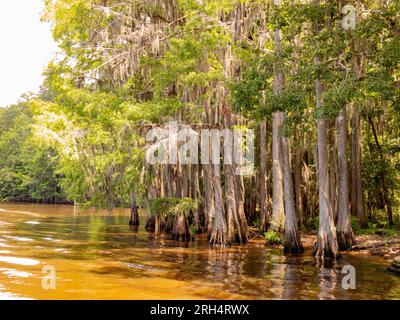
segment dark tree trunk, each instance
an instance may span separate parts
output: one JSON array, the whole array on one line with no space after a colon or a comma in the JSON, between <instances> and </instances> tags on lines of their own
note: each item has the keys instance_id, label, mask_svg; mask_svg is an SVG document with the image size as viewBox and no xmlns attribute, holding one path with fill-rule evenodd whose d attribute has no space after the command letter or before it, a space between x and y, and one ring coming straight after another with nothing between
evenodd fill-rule
<instances>
[{"instance_id":1,"label":"dark tree trunk","mask_svg":"<svg viewBox=\"0 0 400 320\"><path fill-rule=\"evenodd\" d=\"M129 222L129 225L134 226L139 226L139 216L137 204L135 198L135 194L132 190L130 193L131 215L130 220Z\"/></svg>"},{"instance_id":2,"label":"dark tree trunk","mask_svg":"<svg viewBox=\"0 0 400 320\"><path fill-rule=\"evenodd\" d=\"M373 120L370 116L369 121L374 137L378 152L379 152L381 168L379 174L381 182L383 194L383 198L386 205L387 212L388 216L388 220L389 226L393 226L394 223L393 218L393 214L387 185L386 171L385 166L386 161L385 160L381 145L380 145L379 141Z\"/></svg>"}]
</instances>

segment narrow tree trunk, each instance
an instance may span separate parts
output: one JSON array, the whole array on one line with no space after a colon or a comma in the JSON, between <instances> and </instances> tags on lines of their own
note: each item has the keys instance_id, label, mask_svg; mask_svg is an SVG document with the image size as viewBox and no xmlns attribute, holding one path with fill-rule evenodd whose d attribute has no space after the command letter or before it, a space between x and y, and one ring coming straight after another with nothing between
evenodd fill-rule
<instances>
[{"instance_id":1,"label":"narrow tree trunk","mask_svg":"<svg viewBox=\"0 0 400 320\"><path fill-rule=\"evenodd\" d=\"M268 199L267 173L267 158L266 151L267 153L267 148L266 133L267 135L266 121L262 121L260 124L260 171L259 175L260 191L260 232L267 231L269 224Z\"/></svg>"},{"instance_id":2,"label":"narrow tree trunk","mask_svg":"<svg viewBox=\"0 0 400 320\"><path fill-rule=\"evenodd\" d=\"M354 236L351 224L349 205L348 167L347 162L347 117L346 106L340 112L338 118L338 165L339 181L338 204L338 212L337 235L339 250L351 250L354 243Z\"/></svg>"},{"instance_id":3,"label":"narrow tree trunk","mask_svg":"<svg viewBox=\"0 0 400 320\"><path fill-rule=\"evenodd\" d=\"M228 240L230 244L236 242L236 235L235 230L238 226L237 211L235 195L235 183L233 170L232 165L225 165L225 199L227 224L228 234ZM239 238L241 235L237 234L239 243L242 242Z\"/></svg>"},{"instance_id":4,"label":"narrow tree trunk","mask_svg":"<svg viewBox=\"0 0 400 320\"><path fill-rule=\"evenodd\" d=\"M179 213L175 219L172 232L173 239L176 240L189 241L191 237L190 229L188 223L186 214L182 213L180 215Z\"/></svg>"},{"instance_id":5,"label":"narrow tree trunk","mask_svg":"<svg viewBox=\"0 0 400 320\"><path fill-rule=\"evenodd\" d=\"M283 198L283 190L282 169L280 161L280 143L281 145L280 131L282 112L276 112L271 116L273 117L272 140L272 159L273 163L272 167L273 175L273 211L271 221L271 229L278 232L282 232L283 231L285 216ZM283 68L281 60L281 30L276 30L274 34L275 46L274 87L274 94L280 94L284 85L284 77Z\"/></svg>"},{"instance_id":6,"label":"narrow tree trunk","mask_svg":"<svg viewBox=\"0 0 400 320\"><path fill-rule=\"evenodd\" d=\"M351 182L352 190L352 196L351 200L352 212L358 218L359 224L363 227L367 227L367 218L365 213L363 191L362 187L361 166L361 121L359 112L356 106L354 106L352 121L352 130L353 128L352 137L352 184Z\"/></svg>"},{"instance_id":7,"label":"narrow tree trunk","mask_svg":"<svg viewBox=\"0 0 400 320\"><path fill-rule=\"evenodd\" d=\"M215 200L215 195L213 185L213 166L211 163L203 164L203 170L204 194L205 204L204 202L205 214L205 222L208 239L210 240L212 236L212 232L216 215ZM206 101L205 106L205 111L203 115L203 122L207 124L207 123L211 123L210 114L211 114L208 101ZM211 160L211 154L210 147L211 143L209 140L209 150L204 152L208 152L209 158Z\"/></svg>"},{"instance_id":8,"label":"narrow tree trunk","mask_svg":"<svg viewBox=\"0 0 400 320\"><path fill-rule=\"evenodd\" d=\"M180 166L181 168L182 186L182 191L181 189L182 194L182 198L183 196L185 198L190 197L191 190L190 185L191 187L190 180L190 165L186 164L184 164Z\"/></svg>"},{"instance_id":9,"label":"narrow tree trunk","mask_svg":"<svg viewBox=\"0 0 400 320\"><path fill-rule=\"evenodd\" d=\"M364 202L361 174L361 118L356 104L352 104L352 150L351 161L352 165L351 184L351 213L356 216L361 226L366 228L367 224L367 219L365 211ZM361 42L358 38L353 41L355 55L352 62L352 69L358 79L362 78L366 71L366 59L362 50L363 50L360 46Z\"/></svg>"},{"instance_id":10,"label":"narrow tree trunk","mask_svg":"<svg viewBox=\"0 0 400 320\"><path fill-rule=\"evenodd\" d=\"M131 216L129 223L129 225L134 226L139 226L139 217L137 205L135 198L135 194L132 190L130 193Z\"/></svg>"},{"instance_id":11,"label":"narrow tree trunk","mask_svg":"<svg viewBox=\"0 0 400 320\"><path fill-rule=\"evenodd\" d=\"M393 218L393 214L391 204L389 197L389 193L387 185L386 171L385 166L384 168L386 162L384 156L381 145L380 145L375 127L373 120L370 116L369 121L374 137L375 142L379 153L381 165L381 167L379 175L381 180L383 195L384 203L385 201L388 216L388 220L389 226L393 226L394 223Z\"/></svg>"},{"instance_id":12,"label":"narrow tree trunk","mask_svg":"<svg viewBox=\"0 0 400 320\"><path fill-rule=\"evenodd\" d=\"M200 222L200 214L202 210L203 206L203 202L201 198L200 186L199 179L199 165L197 164L192 164L191 172L192 176L192 182L193 196L196 201L197 199L197 208L193 211L194 217L194 222L195 232L197 233L201 231Z\"/></svg>"},{"instance_id":13,"label":"narrow tree trunk","mask_svg":"<svg viewBox=\"0 0 400 320\"><path fill-rule=\"evenodd\" d=\"M212 169L213 169L211 164L205 164L203 167L203 171L205 190L205 197L204 195L205 201L205 221L207 232L207 233L209 239L211 237L211 233L215 218L215 206L214 193L212 181L212 175L213 177Z\"/></svg>"},{"instance_id":14,"label":"narrow tree trunk","mask_svg":"<svg viewBox=\"0 0 400 320\"><path fill-rule=\"evenodd\" d=\"M337 146L336 136L334 132L335 128L332 124L328 130L329 134L329 169L330 191L330 197L332 206L333 218L334 223L336 224L338 216L338 167L337 160L338 162L336 151Z\"/></svg>"},{"instance_id":15,"label":"narrow tree trunk","mask_svg":"<svg viewBox=\"0 0 400 320\"><path fill-rule=\"evenodd\" d=\"M304 215L302 191L302 176L303 154L303 139L304 135L303 135L298 128L296 131L296 140L299 144L296 148L295 158L294 173L294 184L295 194L296 214L299 227L303 226L303 217Z\"/></svg>"},{"instance_id":16,"label":"narrow tree trunk","mask_svg":"<svg viewBox=\"0 0 400 320\"><path fill-rule=\"evenodd\" d=\"M281 113L273 113L273 122L272 145L272 159L273 163L272 167L273 175L273 200L272 209L273 209L271 221L271 229L278 232L282 232L283 231L285 216L283 198L283 184L282 171L281 164L279 159L280 147L279 148L280 141L279 132L280 126L281 120L280 122Z\"/></svg>"},{"instance_id":17,"label":"narrow tree trunk","mask_svg":"<svg viewBox=\"0 0 400 320\"><path fill-rule=\"evenodd\" d=\"M244 184L243 176L241 175L236 175L235 191L236 195L237 213L239 225L238 226L238 233L241 234L240 239L241 239L241 243L247 243L248 239L248 227L247 220L245 215L244 204L245 191Z\"/></svg>"}]
</instances>

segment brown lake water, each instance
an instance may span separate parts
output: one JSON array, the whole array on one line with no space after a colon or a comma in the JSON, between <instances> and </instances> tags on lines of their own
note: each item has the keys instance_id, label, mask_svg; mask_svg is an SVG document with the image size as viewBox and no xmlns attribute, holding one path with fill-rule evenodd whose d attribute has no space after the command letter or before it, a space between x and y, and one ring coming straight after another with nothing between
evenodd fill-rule
<instances>
[{"instance_id":1,"label":"brown lake water","mask_svg":"<svg viewBox=\"0 0 400 320\"><path fill-rule=\"evenodd\" d=\"M226 248L210 248L205 238L201 237L189 243L172 241L166 236L155 237L153 233L146 232L142 224L135 233L128 226L129 210L121 209L111 211L101 210L85 210L67 205L51 205L0 203L0 299L400 299L400 278L386 271L389 261L376 257L358 254L343 254L343 259L334 264L318 265L309 250L299 256L284 256L281 250L264 247L260 241L253 241L244 246L233 246ZM342 289L342 267L346 265L353 265L356 271L356 289ZM45 271L49 266L55 270L55 289L45 289L43 277L47 275Z\"/></svg>"}]
</instances>

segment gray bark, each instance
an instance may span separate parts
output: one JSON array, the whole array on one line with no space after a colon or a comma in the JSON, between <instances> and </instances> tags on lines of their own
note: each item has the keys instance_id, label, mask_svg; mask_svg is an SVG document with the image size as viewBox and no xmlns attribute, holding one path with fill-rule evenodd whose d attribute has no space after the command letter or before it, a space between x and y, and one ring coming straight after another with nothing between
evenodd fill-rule
<instances>
[{"instance_id":1,"label":"gray bark","mask_svg":"<svg viewBox=\"0 0 400 320\"><path fill-rule=\"evenodd\" d=\"M281 139L282 158L281 158L283 166L283 180L284 192L285 214L286 214L285 221L285 232L284 251L287 253L300 253L304 251L301 241L295 207L293 181L290 160L290 153L289 140L286 136Z\"/></svg>"},{"instance_id":2,"label":"gray bark","mask_svg":"<svg viewBox=\"0 0 400 320\"><path fill-rule=\"evenodd\" d=\"M338 241L339 250L351 250L354 242L354 235L352 229L349 208L349 193L348 176L347 153L347 117L346 106L340 112L338 118L338 164L339 182L338 205L337 237Z\"/></svg>"},{"instance_id":3,"label":"gray bark","mask_svg":"<svg viewBox=\"0 0 400 320\"><path fill-rule=\"evenodd\" d=\"M260 231L263 232L268 229L269 221L268 202L267 171L267 158L266 151L267 153L267 148L266 133L267 135L266 121L262 121L260 124L260 171L259 175L260 191Z\"/></svg>"},{"instance_id":4,"label":"gray bark","mask_svg":"<svg viewBox=\"0 0 400 320\"><path fill-rule=\"evenodd\" d=\"M318 237L316 247L314 252L316 257L331 257L335 258L339 256L338 244L337 243L336 232L333 220L332 206L330 197L329 178L328 140L327 135L327 127L326 120L320 117L317 122L318 140L318 165L319 199L319 226ZM323 86L321 80L316 80L316 100L317 108L322 108L322 100ZM315 62L316 64L320 63L320 58L315 56Z\"/></svg>"}]
</instances>

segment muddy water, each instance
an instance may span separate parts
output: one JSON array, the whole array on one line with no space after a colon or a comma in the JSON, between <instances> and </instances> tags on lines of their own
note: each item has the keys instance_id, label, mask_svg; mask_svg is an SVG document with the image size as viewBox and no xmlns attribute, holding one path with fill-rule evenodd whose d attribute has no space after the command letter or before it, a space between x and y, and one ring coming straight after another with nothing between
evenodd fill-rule
<instances>
[{"instance_id":1,"label":"muddy water","mask_svg":"<svg viewBox=\"0 0 400 320\"><path fill-rule=\"evenodd\" d=\"M334 265L317 266L309 251L300 256L284 256L281 251L266 248L256 241L245 246L235 246L224 249L210 249L205 238L197 239L188 244L172 241L165 237L156 238L141 226L137 232L132 232L127 224L130 211L124 210L105 211L101 210L82 210L68 205L45 205L1 203L0 208L0 299L400 299L400 278L385 272L388 262L379 258L362 255L346 254L341 261ZM349 264L356 268L356 290L346 290L342 288L342 267ZM50 289L53 282L42 278L47 275L55 269L55 289Z\"/></svg>"}]
</instances>

